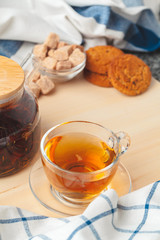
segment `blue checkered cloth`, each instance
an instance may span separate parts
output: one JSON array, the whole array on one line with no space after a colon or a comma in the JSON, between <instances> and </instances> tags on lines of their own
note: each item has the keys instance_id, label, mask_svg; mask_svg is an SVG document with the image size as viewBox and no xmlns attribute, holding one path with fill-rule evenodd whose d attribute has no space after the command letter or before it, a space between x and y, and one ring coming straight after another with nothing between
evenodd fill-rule
<instances>
[{"instance_id":1,"label":"blue checkered cloth","mask_svg":"<svg viewBox=\"0 0 160 240\"><path fill-rule=\"evenodd\" d=\"M82 215L65 218L52 218L38 215L15 207L1 206L0 209L0 239L3 240L46 240L110 240L160 240L160 183L159 181L119 198L114 190L109 190L102 194L90 204Z\"/></svg>"},{"instance_id":2,"label":"blue checkered cloth","mask_svg":"<svg viewBox=\"0 0 160 240\"><path fill-rule=\"evenodd\" d=\"M20 64L26 56L32 49L34 44L43 42L50 32L56 32L64 41L71 41L77 44L84 44L86 49L93 46L111 44L119 48L133 51L146 52L154 51L160 47L160 25L154 13L146 6L144 6L142 0L84 0L61 0L57 1L45 0L36 0L32 1L22 0L23 4L18 0L9 1L0 1L0 14L1 18L0 25L0 54L12 58ZM157 4L157 10L159 7Z\"/></svg>"}]
</instances>

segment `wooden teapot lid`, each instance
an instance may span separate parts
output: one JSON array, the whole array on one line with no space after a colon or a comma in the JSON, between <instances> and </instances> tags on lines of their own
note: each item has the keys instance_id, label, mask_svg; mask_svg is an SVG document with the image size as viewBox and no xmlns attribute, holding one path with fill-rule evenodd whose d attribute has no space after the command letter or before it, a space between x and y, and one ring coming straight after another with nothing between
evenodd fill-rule
<instances>
[{"instance_id":1,"label":"wooden teapot lid","mask_svg":"<svg viewBox=\"0 0 160 240\"><path fill-rule=\"evenodd\" d=\"M0 56L0 100L9 98L12 96L21 89L24 84L24 72L20 65L11 59L3 56Z\"/></svg>"}]
</instances>

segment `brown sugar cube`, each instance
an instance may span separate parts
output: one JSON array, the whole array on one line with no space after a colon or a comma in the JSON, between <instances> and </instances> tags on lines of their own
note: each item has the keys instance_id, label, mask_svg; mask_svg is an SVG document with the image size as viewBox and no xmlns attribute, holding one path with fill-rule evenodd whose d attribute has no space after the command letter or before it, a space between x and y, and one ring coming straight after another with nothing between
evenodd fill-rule
<instances>
[{"instance_id":1,"label":"brown sugar cube","mask_svg":"<svg viewBox=\"0 0 160 240\"><path fill-rule=\"evenodd\" d=\"M54 69L56 66L57 60L51 57L47 57L42 61L42 65L48 69Z\"/></svg>"},{"instance_id":2,"label":"brown sugar cube","mask_svg":"<svg viewBox=\"0 0 160 240\"><path fill-rule=\"evenodd\" d=\"M40 74L37 70L36 72L32 74L30 79L28 80L34 82L35 82L40 78Z\"/></svg>"},{"instance_id":3,"label":"brown sugar cube","mask_svg":"<svg viewBox=\"0 0 160 240\"><path fill-rule=\"evenodd\" d=\"M73 44L71 45L73 50L75 50L77 48L81 50L81 52L84 52L84 47L80 45Z\"/></svg>"},{"instance_id":4,"label":"brown sugar cube","mask_svg":"<svg viewBox=\"0 0 160 240\"><path fill-rule=\"evenodd\" d=\"M55 49L54 51L54 49L50 49L48 52L48 56L53 57Z\"/></svg>"},{"instance_id":5,"label":"brown sugar cube","mask_svg":"<svg viewBox=\"0 0 160 240\"><path fill-rule=\"evenodd\" d=\"M36 83L31 81L31 83L30 81L28 85L30 89L37 98L40 96L40 92L41 92L40 88Z\"/></svg>"},{"instance_id":6,"label":"brown sugar cube","mask_svg":"<svg viewBox=\"0 0 160 240\"><path fill-rule=\"evenodd\" d=\"M72 45L69 45L62 47L54 51L53 57L57 60L60 61L68 60L69 56L72 52L73 50L71 46Z\"/></svg>"},{"instance_id":7,"label":"brown sugar cube","mask_svg":"<svg viewBox=\"0 0 160 240\"><path fill-rule=\"evenodd\" d=\"M46 57L47 51L48 49L46 45L42 44L38 44L34 46L33 53L35 56L41 59L44 59Z\"/></svg>"},{"instance_id":8,"label":"brown sugar cube","mask_svg":"<svg viewBox=\"0 0 160 240\"><path fill-rule=\"evenodd\" d=\"M65 46L68 45L66 42L62 41L61 40L58 44L57 48L60 48Z\"/></svg>"},{"instance_id":9,"label":"brown sugar cube","mask_svg":"<svg viewBox=\"0 0 160 240\"><path fill-rule=\"evenodd\" d=\"M48 36L44 43L46 45L50 48L56 48L58 44L59 40L59 36L56 34L51 32Z\"/></svg>"},{"instance_id":10,"label":"brown sugar cube","mask_svg":"<svg viewBox=\"0 0 160 240\"><path fill-rule=\"evenodd\" d=\"M41 78L37 81L37 85L38 85L41 91L41 93L45 95L52 91L55 87L55 85L52 80L51 80L46 76L41 76Z\"/></svg>"},{"instance_id":11,"label":"brown sugar cube","mask_svg":"<svg viewBox=\"0 0 160 240\"><path fill-rule=\"evenodd\" d=\"M71 65L76 66L84 61L85 57L85 54L81 52L77 47L72 53L69 58L69 61L73 64Z\"/></svg>"},{"instance_id":12,"label":"brown sugar cube","mask_svg":"<svg viewBox=\"0 0 160 240\"><path fill-rule=\"evenodd\" d=\"M69 69L72 67L72 63L69 61L59 61L58 63L57 61L56 70L60 70Z\"/></svg>"}]
</instances>

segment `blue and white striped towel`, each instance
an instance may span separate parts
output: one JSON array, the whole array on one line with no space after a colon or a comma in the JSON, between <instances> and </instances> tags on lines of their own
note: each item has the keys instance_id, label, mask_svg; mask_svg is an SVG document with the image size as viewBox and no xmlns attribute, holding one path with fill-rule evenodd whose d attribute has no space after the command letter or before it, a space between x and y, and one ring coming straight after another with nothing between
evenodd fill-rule
<instances>
[{"instance_id":1,"label":"blue and white striped towel","mask_svg":"<svg viewBox=\"0 0 160 240\"><path fill-rule=\"evenodd\" d=\"M60 35L61 39L79 44L84 44L86 49L92 46L106 44L111 44L119 48L128 50L148 52L158 49L160 46L160 25L157 19L151 10L147 6L143 6L143 0L62 0L55 1L49 0L33 0L35 1L25 0L21 1L17 0L6 0L0 2L0 54L11 57L20 64L26 55L32 48L34 43L42 43L50 32L55 32Z\"/></svg>"},{"instance_id":2,"label":"blue and white striped towel","mask_svg":"<svg viewBox=\"0 0 160 240\"><path fill-rule=\"evenodd\" d=\"M160 240L160 182L156 182L134 192L128 194L118 199L116 192L113 190L109 190L102 194L91 203L82 215L65 218L51 218L39 215L14 207L0 206L0 239L3 240L67 240L141 240Z\"/></svg>"}]
</instances>

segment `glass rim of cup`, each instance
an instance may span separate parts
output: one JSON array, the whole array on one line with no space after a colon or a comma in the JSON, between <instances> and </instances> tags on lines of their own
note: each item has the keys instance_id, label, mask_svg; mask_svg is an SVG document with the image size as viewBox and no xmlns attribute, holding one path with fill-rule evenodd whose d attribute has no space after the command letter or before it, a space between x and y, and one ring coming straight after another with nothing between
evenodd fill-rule
<instances>
[{"instance_id":1,"label":"glass rim of cup","mask_svg":"<svg viewBox=\"0 0 160 240\"><path fill-rule=\"evenodd\" d=\"M79 172L67 170L60 167L54 163L48 158L46 152L45 154L44 146L44 142L48 134L52 131L58 127L59 127L66 124L75 123L86 123L93 124L102 128L105 130L109 131L117 140L118 145L119 143L118 139L115 133L111 130L101 125L101 124L89 121L81 120L72 120L74 121L69 121L58 124L46 131L41 140L40 147L41 153L42 155L45 159L50 164L57 169L63 172L74 175L88 175L99 174L108 170L114 166L118 161L120 155L119 152L116 156L116 157L112 163L105 167L101 169L90 172Z\"/></svg>"}]
</instances>

